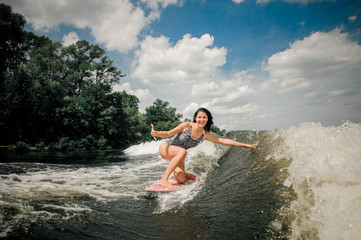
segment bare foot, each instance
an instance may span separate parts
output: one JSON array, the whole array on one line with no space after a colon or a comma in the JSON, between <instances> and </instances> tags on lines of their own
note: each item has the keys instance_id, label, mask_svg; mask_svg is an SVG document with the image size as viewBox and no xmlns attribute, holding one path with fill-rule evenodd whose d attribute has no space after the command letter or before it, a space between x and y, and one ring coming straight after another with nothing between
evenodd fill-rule
<instances>
[{"instance_id":1,"label":"bare foot","mask_svg":"<svg viewBox=\"0 0 361 240\"><path fill-rule=\"evenodd\" d=\"M173 188L174 187L171 183L170 184L168 180L162 179L159 181L159 185L163 186L167 188Z\"/></svg>"},{"instance_id":2,"label":"bare foot","mask_svg":"<svg viewBox=\"0 0 361 240\"><path fill-rule=\"evenodd\" d=\"M191 173L186 172L188 173L186 173L186 178L193 180L196 180L197 176Z\"/></svg>"}]
</instances>

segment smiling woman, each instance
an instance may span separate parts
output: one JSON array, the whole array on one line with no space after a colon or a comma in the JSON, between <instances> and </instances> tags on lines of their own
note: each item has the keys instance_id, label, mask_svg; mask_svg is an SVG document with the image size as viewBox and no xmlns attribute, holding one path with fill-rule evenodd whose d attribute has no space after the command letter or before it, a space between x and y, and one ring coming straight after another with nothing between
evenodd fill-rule
<instances>
[{"instance_id":1,"label":"smiling woman","mask_svg":"<svg viewBox=\"0 0 361 240\"><path fill-rule=\"evenodd\" d=\"M258 144L245 144L229 139L221 138L209 133L211 127L213 123L213 118L210 112L204 108L200 108L194 113L193 122L185 122L180 124L175 128L169 131L155 131L153 124L151 134L154 137L170 138L159 146L159 152L162 158L170 161L165 173L158 184L167 188L173 188L174 186L169 183L168 179L172 172L174 172L174 178L178 183L182 183L189 179L196 180L196 175L185 172L185 158L187 153L187 149L195 147L203 140L207 140L212 142L231 146L251 148L256 148Z\"/></svg>"}]
</instances>

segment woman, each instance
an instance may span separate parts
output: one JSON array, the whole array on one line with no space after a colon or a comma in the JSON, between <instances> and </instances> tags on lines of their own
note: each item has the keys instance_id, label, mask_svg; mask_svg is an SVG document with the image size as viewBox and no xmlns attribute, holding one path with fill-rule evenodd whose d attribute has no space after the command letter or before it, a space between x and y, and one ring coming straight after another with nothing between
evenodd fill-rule
<instances>
[{"instance_id":1,"label":"woman","mask_svg":"<svg viewBox=\"0 0 361 240\"><path fill-rule=\"evenodd\" d=\"M185 122L180 124L175 128L169 131L155 131L153 124L151 134L154 137L170 138L159 146L159 152L162 158L170 161L165 173L158 184L171 189L173 185L169 183L168 179L171 173L174 171L174 178L178 183L182 183L186 181L186 179L196 179L195 175L185 171L184 161L187 153L187 149L197 146L202 140L207 140L212 142L231 146L251 148L256 148L258 144L245 144L230 139L220 138L209 133L213 122L213 118L210 112L204 108L199 108L194 115L193 122Z\"/></svg>"}]
</instances>

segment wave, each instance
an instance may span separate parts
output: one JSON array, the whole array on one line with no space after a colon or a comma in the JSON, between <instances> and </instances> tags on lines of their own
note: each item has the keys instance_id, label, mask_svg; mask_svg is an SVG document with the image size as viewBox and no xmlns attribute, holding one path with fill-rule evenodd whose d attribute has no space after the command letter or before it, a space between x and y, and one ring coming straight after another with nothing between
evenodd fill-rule
<instances>
[{"instance_id":1,"label":"wave","mask_svg":"<svg viewBox=\"0 0 361 240\"><path fill-rule=\"evenodd\" d=\"M294 194L282 195L289 201L279 211L277 219L271 223L273 227L280 230L288 224L291 230L290 239L358 239L361 232L361 137L361 125L348 122L338 127L331 126L325 127L318 123L304 123L297 127L293 127L276 130L271 133L273 143L279 143L266 159L275 163L290 163L279 170L288 172L288 176L283 183Z\"/></svg>"},{"instance_id":2,"label":"wave","mask_svg":"<svg viewBox=\"0 0 361 240\"><path fill-rule=\"evenodd\" d=\"M188 149L185 164L186 171L195 173L198 177L196 183L184 190L163 194L159 193L156 200L158 206L153 213L160 214L170 210L176 210L182 207L186 203L195 198L206 183L206 179L213 170L218 167L218 162L222 157L228 151L229 147L215 144L207 141L200 143L196 148ZM162 162L163 166L161 171L154 169L153 181L149 183L153 183L158 182L162 176L169 162L167 160L163 160L158 154L158 150L161 143L166 140L162 140L158 141L154 141L132 146L124 151L128 156L139 156L151 154L156 155ZM170 179L173 178L171 174ZM158 170L159 166L157 166Z\"/></svg>"},{"instance_id":3,"label":"wave","mask_svg":"<svg viewBox=\"0 0 361 240\"><path fill-rule=\"evenodd\" d=\"M228 136L247 143L260 143L256 150L229 147L205 141L195 148L189 149L185 162L186 171L192 172L198 176L197 182L185 190L157 195L157 197L147 196L144 191L145 187L159 181L169 162L161 158L158 152L159 146L164 140L154 141L132 146L124 151L126 161L88 165L74 164L62 165L39 163L0 163L0 237L6 237L8 232L16 232L16 228L30 228L32 223L39 220L44 224L53 220L68 221L89 212L96 214L100 206L114 203L136 202L147 209L148 203L147 198L151 197L152 212L157 216L170 213L192 211L202 219L206 218L214 225L204 225L205 232L218 237L226 233L227 229L223 224L227 222L234 224L246 231L251 231L247 224L257 219L258 229L265 229L272 234L259 232L262 239L358 239L361 232L361 125L348 122L340 126L323 126L318 123L309 122L293 127L258 132L244 131L232 132ZM239 219L240 215L244 220L244 225Z\"/></svg>"},{"instance_id":4,"label":"wave","mask_svg":"<svg viewBox=\"0 0 361 240\"><path fill-rule=\"evenodd\" d=\"M105 204L109 202L122 200L127 201L136 201L143 197L144 193L144 184L152 173L148 169L157 167L159 160L152 158L148 158L139 160L135 159L124 162L102 165L60 165L25 163L0 163L0 169L4 169L11 174L0 174L0 237L6 237L8 233L13 231L14 227L20 226L25 229L31 226L32 222L37 221L48 222L49 219L66 221L97 209L97 204Z\"/></svg>"},{"instance_id":5,"label":"wave","mask_svg":"<svg viewBox=\"0 0 361 240\"><path fill-rule=\"evenodd\" d=\"M162 140L156 141L146 142L136 145L131 146L124 150L124 153L129 156L137 156L151 154L157 154L158 152L159 146L166 140L164 139Z\"/></svg>"}]
</instances>

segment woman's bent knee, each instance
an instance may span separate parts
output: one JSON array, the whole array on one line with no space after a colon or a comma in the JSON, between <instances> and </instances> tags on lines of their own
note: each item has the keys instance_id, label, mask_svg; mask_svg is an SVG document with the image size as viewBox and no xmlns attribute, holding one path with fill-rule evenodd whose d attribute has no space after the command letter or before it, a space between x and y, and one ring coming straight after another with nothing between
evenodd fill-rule
<instances>
[{"instance_id":1,"label":"woman's bent knee","mask_svg":"<svg viewBox=\"0 0 361 240\"><path fill-rule=\"evenodd\" d=\"M186 176L185 172L180 170L181 171L174 171L174 178L178 183L182 183L186 181Z\"/></svg>"},{"instance_id":2,"label":"woman's bent knee","mask_svg":"<svg viewBox=\"0 0 361 240\"><path fill-rule=\"evenodd\" d=\"M185 158L187 153L186 149L182 148L180 148L177 154L178 155L182 157L183 158Z\"/></svg>"}]
</instances>

